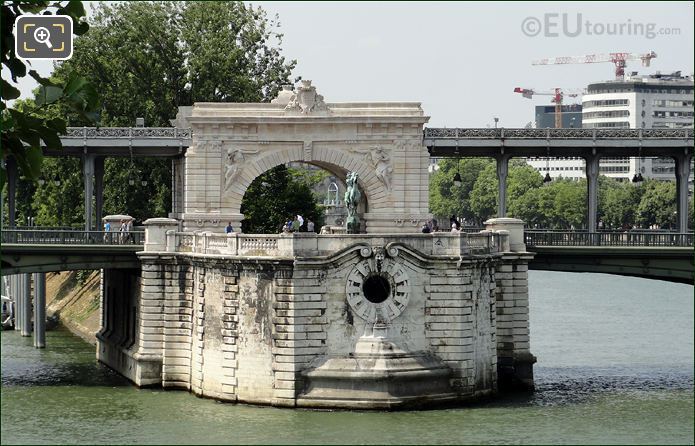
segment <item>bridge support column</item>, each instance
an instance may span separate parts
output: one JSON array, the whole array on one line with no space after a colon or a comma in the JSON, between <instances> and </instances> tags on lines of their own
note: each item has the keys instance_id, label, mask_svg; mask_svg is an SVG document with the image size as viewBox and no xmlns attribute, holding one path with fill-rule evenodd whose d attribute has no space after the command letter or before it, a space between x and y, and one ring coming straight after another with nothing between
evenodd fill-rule
<instances>
[{"instance_id":1,"label":"bridge support column","mask_svg":"<svg viewBox=\"0 0 695 446\"><path fill-rule=\"evenodd\" d=\"M689 179L692 159L692 155L690 153L686 153L675 158L676 164L677 196L677 228L680 233L685 233L688 229L688 181Z\"/></svg>"},{"instance_id":2,"label":"bridge support column","mask_svg":"<svg viewBox=\"0 0 695 446\"><path fill-rule=\"evenodd\" d=\"M34 273L34 346L37 348L45 348L45 343L46 317L45 313L46 297L46 282L45 273Z\"/></svg>"},{"instance_id":3,"label":"bridge support column","mask_svg":"<svg viewBox=\"0 0 695 446\"><path fill-rule=\"evenodd\" d=\"M528 273L528 264L535 254L527 252L524 240L524 221L511 218L496 218L484 222L486 229L508 237L508 245L504 242L501 262L495 272L497 355L498 385L501 390L530 390L534 388L533 368L536 358L530 351L529 308Z\"/></svg>"},{"instance_id":4,"label":"bridge support column","mask_svg":"<svg viewBox=\"0 0 695 446\"><path fill-rule=\"evenodd\" d=\"M588 195L587 204L588 208L587 217L587 228L590 233L595 233L597 230L598 191L599 156L597 155L593 155L585 158L588 189L587 191Z\"/></svg>"},{"instance_id":5,"label":"bridge support column","mask_svg":"<svg viewBox=\"0 0 695 446\"><path fill-rule=\"evenodd\" d=\"M171 173L172 171L171 186L171 218L179 218L181 213L183 212L183 201L184 189L183 184L185 171L184 166L185 158L176 158L171 160Z\"/></svg>"},{"instance_id":6,"label":"bridge support column","mask_svg":"<svg viewBox=\"0 0 695 446\"><path fill-rule=\"evenodd\" d=\"M508 165L509 159L512 157L506 153L496 157L496 162L498 182L498 213L497 217L500 218L506 217L506 191L507 187Z\"/></svg>"},{"instance_id":7,"label":"bridge support column","mask_svg":"<svg viewBox=\"0 0 695 446\"><path fill-rule=\"evenodd\" d=\"M84 154L83 159L84 194L84 213L85 231L92 231L92 214L93 208L92 204L94 188L95 155L90 154Z\"/></svg>"},{"instance_id":8,"label":"bridge support column","mask_svg":"<svg viewBox=\"0 0 695 446\"><path fill-rule=\"evenodd\" d=\"M20 275L17 274L9 276L9 280L10 294L15 304L15 310L14 329L17 331L21 331L22 319L22 300L20 297L20 290L19 283Z\"/></svg>"},{"instance_id":9,"label":"bridge support column","mask_svg":"<svg viewBox=\"0 0 695 446\"><path fill-rule=\"evenodd\" d=\"M21 283L21 299L23 308L22 319L21 336L26 337L31 336L32 316L31 293L31 278L30 274L26 273L22 274Z\"/></svg>"},{"instance_id":10,"label":"bridge support column","mask_svg":"<svg viewBox=\"0 0 695 446\"><path fill-rule=\"evenodd\" d=\"M95 206L95 218L94 227L96 231L103 230L102 215L103 217L103 187L104 165L104 157L96 157L94 163L94 184Z\"/></svg>"},{"instance_id":11,"label":"bridge support column","mask_svg":"<svg viewBox=\"0 0 695 446\"><path fill-rule=\"evenodd\" d=\"M8 157L5 161L5 168L6 168L8 187L7 185L8 197L8 227L15 227L16 209L16 205L15 200L16 196L17 166L15 160Z\"/></svg>"}]
</instances>

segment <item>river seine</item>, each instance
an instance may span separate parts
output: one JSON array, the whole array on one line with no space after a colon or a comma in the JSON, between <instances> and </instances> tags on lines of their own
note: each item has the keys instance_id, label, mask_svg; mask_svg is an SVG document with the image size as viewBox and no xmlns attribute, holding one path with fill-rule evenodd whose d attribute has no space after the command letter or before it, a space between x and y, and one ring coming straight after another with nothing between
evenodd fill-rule
<instances>
[{"instance_id":1,"label":"river seine","mask_svg":"<svg viewBox=\"0 0 695 446\"><path fill-rule=\"evenodd\" d=\"M356 412L325 412L225 404L198 398L186 392L136 388L127 381L96 362L94 348L64 330L49 331L46 350L33 349L31 338L21 338L17 332L2 332L1 444L108 443L192 444L249 443L295 444L394 443L403 444L443 443L504 444L552 443L615 444L622 443L681 444L694 442L693 368L694 364L693 285L598 274L580 274L531 271L530 275L531 347L538 360L535 369L537 390L534 394L498 397L494 400L454 409L388 413Z\"/></svg>"}]
</instances>

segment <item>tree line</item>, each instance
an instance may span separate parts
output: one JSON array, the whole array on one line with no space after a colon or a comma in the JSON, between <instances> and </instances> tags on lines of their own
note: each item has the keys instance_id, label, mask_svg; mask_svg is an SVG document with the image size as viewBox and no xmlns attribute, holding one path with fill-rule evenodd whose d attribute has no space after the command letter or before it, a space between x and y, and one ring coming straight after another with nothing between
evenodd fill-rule
<instances>
[{"instance_id":1,"label":"tree line","mask_svg":"<svg viewBox=\"0 0 695 446\"><path fill-rule=\"evenodd\" d=\"M521 159L511 159L507 181L507 215L524 220L529 227L565 229L586 229L587 183L584 178L578 181L559 178L545 184L541 174ZM476 226L481 226L485 220L496 216L498 200L496 166L494 160L481 158L465 158L459 161L452 159L443 159L438 162L439 169L430 176L430 208L433 214L440 216L455 215ZM660 181L649 179L639 183L623 182L601 175L599 179L598 219L603 229L617 229L658 227L662 229L676 228L676 187L674 181ZM689 223L692 228L693 208L692 199L689 206ZM461 174L461 186L454 185L454 175Z\"/></svg>"}]
</instances>

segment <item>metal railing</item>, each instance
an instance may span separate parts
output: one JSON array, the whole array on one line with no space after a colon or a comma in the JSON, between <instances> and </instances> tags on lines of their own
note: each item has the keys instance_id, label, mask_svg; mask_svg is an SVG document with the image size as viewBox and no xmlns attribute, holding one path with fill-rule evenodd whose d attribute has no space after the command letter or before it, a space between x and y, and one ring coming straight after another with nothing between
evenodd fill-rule
<instances>
[{"instance_id":1,"label":"metal railing","mask_svg":"<svg viewBox=\"0 0 695 446\"><path fill-rule=\"evenodd\" d=\"M2 229L1 234L2 244L44 245L144 245L145 233L141 231L121 232L113 231L109 232L101 231L67 230L52 230Z\"/></svg>"},{"instance_id":2,"label":"metal railing","mask_svg":"<svg viewBox=\"0 0 695 446\"><path fill-rule=\"evenodd\" d=\"M693 233L685 233L646 231L605 231L592 233L580 231L536 230L526 230L524 234L526 247L543 246L555 246L580 247L584 246L647 247L693 247L694 240Z\"/></svg>"},{"instance_id":3,"label":"metal railing","mask_svg":"<svg viewBox=\"0 0 695 446\"><path fill-rule=\"evenodd\" d=\"M166 138L191 139L191 128L161 127L68 127L65 137L76 138Z\"/></svg>"},{"instance_id":4,"label":"metal railing","mask_svg":"<svg viewBox=\"0 0 695 446\"><path fill-rule=\"evenodd\" d=\"M424 138L484 139L595 139L694 139L694 129L600 129L564 128L556 129L552 128L542 129L508 128L424 128Z\"/></svg>"}]
</instances>

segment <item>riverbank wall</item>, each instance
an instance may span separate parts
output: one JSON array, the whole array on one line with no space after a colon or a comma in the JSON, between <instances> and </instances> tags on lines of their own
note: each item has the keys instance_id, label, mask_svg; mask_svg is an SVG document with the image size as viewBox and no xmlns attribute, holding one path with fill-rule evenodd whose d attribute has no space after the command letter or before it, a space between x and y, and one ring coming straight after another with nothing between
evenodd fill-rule
<instances>
[{"instance_id":1,"label":"riverbank wall","mask_svg":"<svg viewBox=\"0 0 695 446\"><path fill-rule=\"evenodd\" d=\"M66 271L55 273L46 273L46 282L47 317L58 317L59 323L70 331L92 345L96 345L96 334L100 327L100 278L99 271Z\"/></svg>"}]
</instances>

